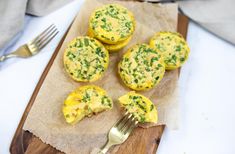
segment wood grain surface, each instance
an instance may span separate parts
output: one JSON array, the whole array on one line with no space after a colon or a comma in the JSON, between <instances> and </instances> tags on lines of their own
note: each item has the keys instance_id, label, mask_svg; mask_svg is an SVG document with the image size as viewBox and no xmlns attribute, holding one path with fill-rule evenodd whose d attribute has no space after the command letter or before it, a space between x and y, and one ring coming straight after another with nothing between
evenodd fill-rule
<instances>
[{"instance_id":1,"label":"wood grain surface","mask_svg":"<svg viewBox=\"0 0 235 154\"><path fill-rule=\"evenodd\" d=\"M63 38L61 40L50 60L43 73L36 87L26 108L24 112L20 122L11 143L10 148L10 152L13 154L25 154L23 153L30 154L58 154L62 153L51 146L44 143L38 138L31 133L22 129L23 125L39 91L47 74L50 69L59 50L70 27L69 27ZM156 151L160 142L162 134L164 130L164 126L157 126L146 129L140 128L136 128L127 140L126 142L121 145L116 154L149 154L156 153ZM179 33L180 33L186 38L187 31L188 27L188 18L180 14L179 13L178 20L178 25L177 29Z\"/></svg>"}]
</instances>

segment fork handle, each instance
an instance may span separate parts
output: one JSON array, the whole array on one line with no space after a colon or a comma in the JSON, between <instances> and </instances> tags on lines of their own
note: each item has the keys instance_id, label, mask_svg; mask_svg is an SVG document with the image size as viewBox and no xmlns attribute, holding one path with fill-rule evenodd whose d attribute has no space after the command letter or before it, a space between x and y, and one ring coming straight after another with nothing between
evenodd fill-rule
<instances>
[{"instance_id":1,"label":"fork handle","mask_svg":"<svg viewBox=\"0 0 235 154\"><path fill-rule=\"evenodd\" d=\"M114 144L108 141L98 154L106 154L110 147L114 145Z\"/></svg>"},{"instance_id":2,"label":"fork handle","mask_svg":"<svg viewBox=\"0 0 235 154\"><path fill-rule=\"evenodd\" d=\"M9 55L4 55L0 57L0 62L2 62L9 58L18 56L14 54L7 54Z\"/></svg>"}]
</instances>

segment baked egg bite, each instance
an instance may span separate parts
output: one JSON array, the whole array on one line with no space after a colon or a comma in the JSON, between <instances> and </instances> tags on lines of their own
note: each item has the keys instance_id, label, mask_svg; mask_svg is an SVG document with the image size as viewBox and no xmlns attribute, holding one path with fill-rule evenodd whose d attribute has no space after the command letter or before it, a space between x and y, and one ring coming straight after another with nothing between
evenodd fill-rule
<instances>
[{"instance_id":1,"label":"baked egg bite","mask_svg":"<svg viewBox=\"0 0 235 154\"><path fill-rule=\"evenodd\" d=\"M115 44L121 41L123 41L129 38L133 33L135 29L135 22L133 14L126 8L118 4L107 4L97 9L91 14L89 22L89 28L94 36L96 38L102 42L108 44Z\"/></svg>"},{"instance_id":2,"label":"baked egg bite","mask_svg":"<svg viewBox=\"0 0 235 154\"><path fill-rule=\"evenodd\" d=\"M120 105L126 109L128 113L129 113L133 114L136 119L141 123L148 122L153 123L157 123L158 119L158 116L156 108L154 104L146 97L133 91L130 92L120 97L119 100Z\"/></svg>"},{"instance_id":3,"label":"baked egg bite","mask_svg":"<svg viewBox=\"0 0 235 154\"><path fill-rule=\"evenodd\" d=\"M188 58L190 51L189 47L187 43L181 34L174 32L159 32L155 34L150 41L150 46L157 49L162 54L164 58L164 62L166 67L166 70L171 70L176 69L182 66Z\"/></svg>"},{"instance_id":4,"label":"baked egg bite","mask_svg":"<svg viewBox=\"0 0 235 154\"><path fill-rule=\"evenodd\" d=\"M77 122L81 120L85 117L89 117L95 114L103 111L112 109L113 105L112 99L107 95L105 90L97 86L93 85L89 85L85 86L82 86L78 88L68 95L68 96L64 102L62 109L63 114L67 123L71 124L75 124Z\"/></svg>"},{"instance_id":5,"label":"baked egg bite","mask_svg":"<svg viewBox=\"0 0 235 154\"><path fill-rule=\"evenodd\" d=\"M165 72L165 66L161 54L147 44L137 44L128 50L123 56L121 60L118 65L118 71L122 80L126 86L127 85L130 88L136 90L145 90L150 89L157 85L163 77Z\"/></svg>"},{"instance_id":6,"label":"baked egg bite","mask_svg":"<svg viewBox=\"0 0 235 154\"><path fill-rule=\"evenodd\" d=\"M63 62L64 60L64 66L66 71L74 80L84 82L92 82L97 80L101 78L108 66L109 60L109 53L101 43L95 39L87 36L81 36L76 38L70 42L65 50L64 55Z\"/></svg>"}]
</instances>

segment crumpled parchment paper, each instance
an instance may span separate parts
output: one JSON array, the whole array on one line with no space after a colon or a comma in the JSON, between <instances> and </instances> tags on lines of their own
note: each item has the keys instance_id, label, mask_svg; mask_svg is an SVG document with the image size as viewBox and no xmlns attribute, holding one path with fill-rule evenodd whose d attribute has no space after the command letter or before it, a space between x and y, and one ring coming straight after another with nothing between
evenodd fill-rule
<instances>
[{"instance_id":1,"label":"crumpled parchment paper","mask_svg":"<svg viewBox=\"0 0 235 154\"><path fill-rule=\"evenodd\" d=\"M52 146L61 151L73 154L73 153L86 154L91 152L95 148L99 148L104 145L107 139L107 133L112 126L120 117L123 114L119 108L117 98L131 90L125 86L121 80L117 72L117 64L124 52L131 46L137 43L148 43L150 38L157 32L165 30L176 31L178 13L176 4L166 4L162 5L136 2L131 2L100 0L86 0L81 8L68 33L56 58L38 94L24 125L23 129L31 132L38 137L44 142ZM79 86L89 84L91 83L82 83L73 81L64 70L62 57L65 49L68 42L72 40L74 37L87 34L88 26L88 20L91 13L95 8L108 3L119 3L133 12L136 20L136 29L133 37L130 43L120 52L110 54L110 63L108 69L100 80L92 83L105 89L114 102L114 106L112 110L103 112L90 118L86 118L74 125L70 125L66 123L62 113L62 108L63 102L69 93ZM156 88L141 93L151 99L157 107L159 117L159 121L157 125L165 124L170 128L177 128L178 106L178 92L177 88L178 74L178 70L166 72L164 78Z\"/></svg>"}]
</instances>

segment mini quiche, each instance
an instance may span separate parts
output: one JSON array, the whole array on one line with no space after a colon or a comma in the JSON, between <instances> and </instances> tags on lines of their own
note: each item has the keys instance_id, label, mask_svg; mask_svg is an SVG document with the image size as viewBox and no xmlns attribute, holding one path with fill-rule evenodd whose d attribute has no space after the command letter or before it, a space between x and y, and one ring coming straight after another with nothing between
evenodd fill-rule
<instances>
[{"instance_id":1,"label":"mini quiche","mask_svg":"<svg viewBox=\"0 0 235 154\"><path fill-rule=\"evenodd\" d=\"M85 82L89 81L90 82L98 80L104 73L108 66L109 60L109 54L107 50L105 48L100 42L93 38L87 37L78 37L71 41L65 50L64 55L64 59L63 57L65 69L67 72L74 80L79 81Z\"/></svg>"},{"instance_id":2,"label":"mini quiche","mask_svg":"<svg viewBox=\"0 0 235 154\"><path fill-rule=\"evenodd\" d=\"M106 91L97 86L91 85L86 85L88 86L84 86L80 87L68 95L67 99L64 102L64 104L62 110L64 116L67 123L72 124L74 124L82 119L87 116L88 117L92 116L94 114L107 110L112 109L113 105L111 98L107 96Z\"/></svg>"},{"instance_id":3,"label":"mini quiche","mask_svg":"<svg viewBox=\"0 0 235 154\"><path fill-rule=\"evenodd\" d=\"M99 8L92 13L90 17L89 24L89 28L94 36L96 38L102 42L108 44L115 44L121 41L123 41L130 37L133 33L135 28L135 22L133 14L126 8L120 5L116 4L108 4Z\"/></svg>"},{"instance_id":4,"label":"mini quiche","mask_svg":"<svg viewBox=\"0 0 235 154\"><path fill-rule=\"evenodd\" d=\"M189 47L187 43L181 34L173 32L158 32L150 41L150 46L155 48L159 50L163 56L164 58L165 65L167 70L171 70L176 69L183 65L188 58L189 53L190 51Z\"/></svg>"},{"instance_id":5,"label":"mini quiche","mask_svg":"<svg viewBox=\"0 0 235 154\"><path fill-rule=\"evenodd\" d=\"M125 47L130 41L132 37L131 35L130 37L123 41L121 41L116 44L103 44L106 49L111 52L115 52Z\"/></svg>"},{"instance_id":6,"label":"mini quiche","mask_svg":"<svg viewBox=\"0 0 235 154\"><path fill-rule=\"evenodd\" d=\"M104 47L110 52L115 52L125 47L130 41L132 37L133 36L131 36L126 39L126 40L118 42L115 44L109 44L103 43ZM95 36L93 35L91 30L88 29L88 36L93 37Z\"/></svg>"},{"instance_id":7,"label":"mini quiche","mask_svg":"<svg viewBox=\"0 0 235 154\"><path fill-rule=\"evenodd\" d=\"M159 83L162 78L163 78L165 71L165 67L162 56L157 51L146 44L137 44L128 50L123 56L121 60L118 65L118 71L123 82L130 88L136 90L146 90L152 88Z\"/></svg>"},{"instance_id":8,"label":"mini quiche","mask_svg":"<svg viewBox=\"0 0 235 154\"><path fill-rule=\"evenodd\" d=\"M157 111L155 106L149 99L144 96L140 94L138 94L133 91L132 91L124 95L119 98L120 105L126 109L129 113L133 114L135 118L137 118L138 121L142 123L146 122L157 123L158 119L158 116Z\"/></svg>"}]
</instances>

